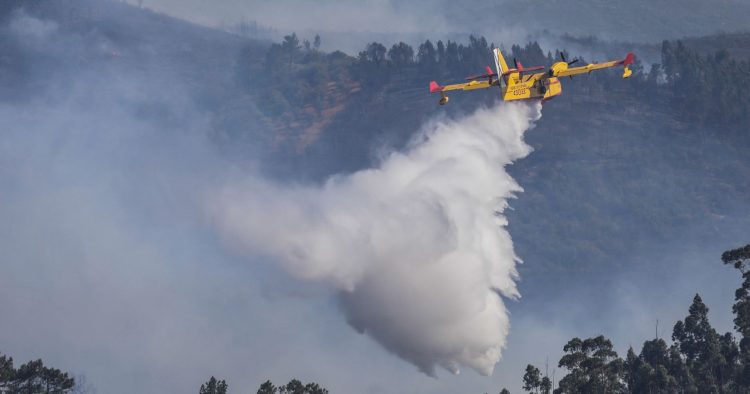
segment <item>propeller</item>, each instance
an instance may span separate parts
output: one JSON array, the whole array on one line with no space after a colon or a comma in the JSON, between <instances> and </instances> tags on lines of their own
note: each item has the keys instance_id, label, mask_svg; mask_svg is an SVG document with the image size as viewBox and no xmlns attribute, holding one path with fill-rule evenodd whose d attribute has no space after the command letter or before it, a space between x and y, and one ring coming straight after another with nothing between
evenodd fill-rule
<instances>
[{"instance_id":1,"label":"propeller","mask_svg":"<svg viewBox=\"0 0 750 394\"><path fill-rule=\"evenodd\" d=\"M565 57L564 52L560 52L560 56L563 62L564 61L569 66L574 64L580 60L577 58L571 61L567 61L567 60ZM572 74L571 76L568 77L572 80L573 78Z\"/></svg>"},{"instance_id":2,"label":"propeller","mask_svg":"<svg viewBox=\"0 0 750 394\"><path fill-rule=\"evenodd\" d=\"M493 77L496 75L492 69L488 66L485 68L486 74L482 75L475 75L465 78L466 81L471 81L479 79L488 78L491 82Z\"/></svg>"},{"instance_id":3,"label":"propeller","mask_svg":"<svg viewBox=\"0 0 750 394\"><path fill-rule=\"evenodd\" d=\"M562 60L562 61L566 62L569 66L578 62L580 59L577 58L569 62L567 61L563 52L560 52L560 56Z\"/></svg>"},{"instance_id":4,"label":"propeller","mask_svg":"<svg viewBox=\"0 0 750 394\"><path fill-rule=\"evenodd\" d=\"M538 66L525 68L515 57L513 60L515 68L515 72L516 71L520 73L537 71L546 69L545 68L545 66Z\"/></svg>"}]
</instances>

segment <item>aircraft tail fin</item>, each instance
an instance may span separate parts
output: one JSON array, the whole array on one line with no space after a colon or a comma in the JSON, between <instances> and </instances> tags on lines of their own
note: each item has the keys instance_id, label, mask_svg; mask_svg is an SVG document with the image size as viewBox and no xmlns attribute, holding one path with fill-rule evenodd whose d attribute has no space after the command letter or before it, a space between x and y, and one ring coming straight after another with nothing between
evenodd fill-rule
<instances>
[{"instance_id":1,"label":"aircraft tail fin","mask_svg":"<svg viewBox=\"0 0 750 394\"><path fill-rule=\"evenodd\" d=\"M505 60L499 48L494 48L493 50L497 75L501 76L506 73L509 69Z\"/></svg>"},{"instance_id":2,"label":"aircraft tail fin","mask_svg":"<svg viewBox=\"0 0 750 394\"><path fill-rule=\"evenodd\" d=\"M498 79L500 82L502 88L506 83L505 79L503 76L509 69L504 57L503 57L502 53L499 48L494 48L493 51L495 63Z\"/></svg>"}]
</instances>

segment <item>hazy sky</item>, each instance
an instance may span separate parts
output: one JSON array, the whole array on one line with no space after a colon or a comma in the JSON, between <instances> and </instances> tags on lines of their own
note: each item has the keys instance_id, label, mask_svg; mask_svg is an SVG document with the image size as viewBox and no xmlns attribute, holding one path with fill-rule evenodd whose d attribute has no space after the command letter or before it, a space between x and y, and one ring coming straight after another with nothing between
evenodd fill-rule
<instances>
[{"instance_id":1,"label":"hazy sky","mask_svg":"<svg viewBox=\"0 0 750 394\"><path fill-rule=\"evenodd\" d=\"M433 39L471 33L486 35L490 40L519 42L519 39L546 29L557 34L591 35L601 39L629 42L658 42L662 40L722 32L747 31L746 19L750 14L750 3L743 0L719 0L711 2L700 0L635 0L628 2L616 2L592 0L536 0L518 1L496 0L492 1L474 0L459 2L440 0L401 1L391 0L358 0L354 1L334 0L313 1L297 0L256 0L252 1L234 0L144 0L145 7L211 26L236 23L241 20L253 20L279 29L281 33L298 32L350 32L369 33L372 38L389 37L393 40L411 40L426 35ZM338 43L345 43L345 37L328 37ZM367 36L354 35L360 41L367 41Z\"/></svg>"},{"instance_id":2,"label":"hazy sky","mask_svg":"<svg viewBox=\"0 0 750 394\"><path fill-rule=\"evenodd\" d=\"M410 2L387 0L365 0L353 1L331 0L314 1L296 0L260 0L254 1L236 0L207 1L203 0L145 0L143 6L179 17L210 25L217 25L223 22L233 23L241 19L254 20L265 25L288 31L311 29L333 31L361 31L403 33L422 31L431 27L437 30L448 22L437 9L442 0L421 0L417 2Z\"/></svg>"}]
</instances>

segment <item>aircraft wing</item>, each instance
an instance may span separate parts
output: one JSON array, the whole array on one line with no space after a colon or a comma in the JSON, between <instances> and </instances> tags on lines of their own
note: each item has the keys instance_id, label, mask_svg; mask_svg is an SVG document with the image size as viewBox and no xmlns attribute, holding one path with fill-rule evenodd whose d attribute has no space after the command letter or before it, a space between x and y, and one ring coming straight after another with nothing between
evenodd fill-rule
<instances>
[{"instance_id":1,"label":"aircraft wing","mask_svg":"<svg viewBox=\"0 0 750 394\"><path fill-rule=\"evenodd\" d=\"M614 67L622 65L626 68L622 78L627 78L633 73L627 66L633 63L634 57L632 53L629 53L624 60L612 61L601 63L594 63L583 66L569 68L555 73L555 76L559 77L572 76L591 72L596 70Z\"/></svg>"},{"instance_id":2,"label":"aircraft wing","mask_svg":"<svg viewBox=\"0 0 750 394\"><path fill-rule=\"evenodd\" d=\"M488 81L480 81L474 80L469 82L442 86L439 85L434 81L430 83L430 93L450 91L455 90L468 90L485 89L493 86L496 82L491 83Z\"/></svg>"}]
</instances>

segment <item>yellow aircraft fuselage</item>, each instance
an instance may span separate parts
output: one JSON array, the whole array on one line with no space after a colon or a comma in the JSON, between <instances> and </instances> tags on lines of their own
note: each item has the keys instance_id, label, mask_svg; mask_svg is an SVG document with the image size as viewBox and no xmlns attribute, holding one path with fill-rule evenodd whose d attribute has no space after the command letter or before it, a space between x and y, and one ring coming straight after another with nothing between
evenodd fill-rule
<instances>
[{"instance_id":1,"label":"yellow aircraft fuselage","mask_svg":"<svg viewBox=\"0 0 750 394\"><path fill-rule=\"evenodd\" d=\"M514 61L516 68L509 68L500 50L493 49L496 73L488 66L486 75L466 78L470 82L441 86L434 81L430 82L430 93L441 93L440 105L448 104L447 91L456 90L471 90L484 89L496 86L500 88L503 101L511 101L535 99L546 101L562 94L562 86L558 77L572 76L591 72L596 70L618 66L624 66L622 78L628 78L633 74L628 66L634 62L634 55L629 52L625 59L601 63L595 63L577 67L569 67L578 60L567 62L562 55L564 61L556 62L545 71L533 73L530 72L544 69L546 67L535 67L526 69L518 62Z\"/></svg>"},{"instance_id":2,"label":"yellow aircraft fuselage","mask_svg":"<svg viewBox=\"0 0 750 394\"><path fill-rule=\"evenodd\" d=\"M502 91L502 97L504 101L510 101L532 99L540 99L545 101L562 94L562 86L558 78L554 77L545 78L537 77L537 75L530 75L523 77L518 74L514 73L509 76L506 86Z\"/></svg>"}]
</instances>

